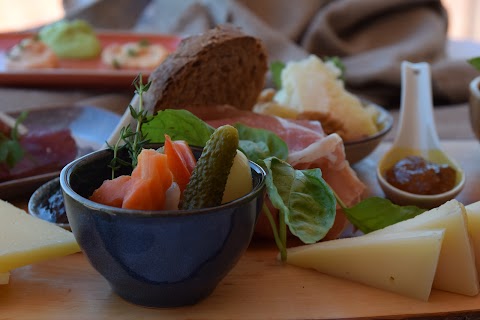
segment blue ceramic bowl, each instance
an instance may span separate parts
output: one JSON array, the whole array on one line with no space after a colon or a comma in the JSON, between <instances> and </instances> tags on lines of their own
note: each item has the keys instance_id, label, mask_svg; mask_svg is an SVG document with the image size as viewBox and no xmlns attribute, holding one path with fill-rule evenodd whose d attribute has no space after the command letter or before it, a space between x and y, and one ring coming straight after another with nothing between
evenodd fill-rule
<instances>
[{"instance_id":1,"label":"blue ceramic bowl","mask_svg":"<svg viewBox=\"0 0 480 320\"><path fill-rule=\"evenodd\" d=\"M88 196L110 176L108 165L112 157L111 150L101 150L82 157L67 165L61 172L60 181L63 192L66 211L71 228L81 248L91 264L110 284L114 292L126 300L135 304L154 307L174 307L194 304L210 295L217 285L235 265L249 245L262 204L265 190L265 172L257 165L250 162L253 190L246 196L217 207L196 210L162 211L150 211L128 210L102 205L88 200ZM198 149L193 152L198 156L201 151Z\"/></svg>"}]
</instances>

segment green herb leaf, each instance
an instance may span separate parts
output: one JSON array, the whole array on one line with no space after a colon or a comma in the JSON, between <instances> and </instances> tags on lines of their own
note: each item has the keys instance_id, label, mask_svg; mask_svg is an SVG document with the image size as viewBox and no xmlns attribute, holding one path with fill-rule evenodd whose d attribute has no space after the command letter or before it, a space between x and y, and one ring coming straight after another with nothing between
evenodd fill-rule
<instances>
[{"instance_id":1,"label":"green herb leaf","mask_svg":"<svg viewBox=\"0 0 480 320\"><path fill-rule=\"evenodd\" d=\"M0 163L6 163L9 151L9 147L7 143L9 140L5 135L1 134L0 135Z\"/></svg>"},{"instance_id":2,"label":"green herb leaf","mask_svg":"<svg viewBox=\"0 0 480 320\"><path fill-rule=\"evenodd\" d=\"M9 168L13 167L15 163L11 160L15 159L11 156L12 147L11 143L12 143L11 139L6 141L0 144L0 162L6 164Z\"/></svg>"},{"instance_id":3,"label":"green herb leaf","mask_svg":"<svg viewBox=\"0 0 480 320\"><path fill-rule=\"evenodd\" d=\"M134 57L138 55L138 51L133 49L128 49L127 51L127 55L131 57Z\"/></svg>"},{"instance_id":4,"label":"green herb leaf","mask_svg":"<svg viewBox=\"0 0 480 320\"><path fill-rule=\"evenodd\" d=\"M281 75L283 70L285 67L285 63L280 61L273 61L270 65L270 69L272 77L272 80L275 85L277 89L281 89L282 87Z\"/></svg>"},{"instance_id":5,"label":"green herb leaf","mask_svg":"<svg viewBox=\"0 0 480 320\"><path fill-rule=\"evenodd\" d=\"M480 70L480 57L475 57L473 58L472 58L468 60L467 61L478 70Z\"/></svg>"},{"instance_id":6,"label":"green herb leaf","mask_svg":"<svg viewBox=\"0 0 480 320\"><path fill-rule=\"evenodd\" d=\"M7 154L5 161L8 166L8 167L12 168L22 159L24 155L24 151L22 147L18 141L12 140L8 140L5 144L6 147L8 151Z\"/></svg>"},{"instance_id":7,"label":"green herb leaf","mask_svg":"<svg viewBox=\"0 0 480 320\"><path fill-rule=\"evenodd\" d=\"M298 170L294 169L290 164L274 157L263 160L265 170L267 170L267 177L266 182L268 195L273 205L285 219L285 223L289 226L289 230L301 240L305 243L314 243L320 240L325 236L332 226L335 219L336 211L336 202L334 194L322 178L320 169ZM280 225L279 234L283 232Z\"/></svg>"},{"instance_id":8,"label":"green herb leaf","mask_svg":"<svg viewBox=\"0 0 480 320\"><path fill-rule=\"evenodd\" d=\"M117 59L113 59L112 62L112 67L116 69L121 69L122 65L121 64Z\"/></svg>"},{"instance_id":9,"label":"green herb leaf","mask_svg":"<svg viewBox=\"0 0 480 320\"><path fill-rule=\"evenodd\" d=\"M338 56L334 56L330 57L327 56L322 59L326 62L330 61L331 62L339 69L341 73L339 77L339 79L344 80L345 76L345 66L343 62Z\"/></svg>"},{"instance_id":10,"label":"green herb leaf","mask_svg":"<svg viewBox=\"0 0 480 320\"><path fill-rule=\"evenodd\" d=\"M152 83L150 80L148 83L144 85L143 89L145 92L148 91Z\"/></svg>"},{"instance_id":11,"label":"green herb leaf","mask_svg":"<svg viewBox=\"0 0 480 320\"><path fill-rule=\"evenodd\" d=\"M168 110L163 110L153 117L153 119L142 127L143 134L148 136L151 142L162 143L165 141L165 134L168 134L172 140L185 140L189 145L203 147L209 139L214 130L215 129L197 117L187 110L182 110L166 109Z\"/></svg>"},{"instance_id":12,"label":"green herb leaf","mask_svg":"<svg viewBox=\"0 0 480 320\"><path fill-rule=\"evenodd\" d=\"M262 160L272 156L276 157L282 160L286 160L288 156L288 146L283 140L274 133L268 130L249 127L236 122L235 126L239 133L240 142L239 144L240 148L247 158L257 163Z\"/></svg>"},{"instance_id":13,"label":"green herb leaf","mask_svg":"<svg viewBox=\"0 0 480 320\"><path fill-rule=\"evenodd\" d=\"M145 39L141 39L138 43L140 47L146 47L150 45L150 44L149 40Z\"/></svg>"},{"instance_id":14,"label":"green herb leaf","mask_svg":"<svg viewBox=\"0 0 480 320\"><path fill-rule=\"evenodd\" d=\"M364 200L352 207L348 208L342 208L349 221L364 233L368 233L388 226L398 222L410 219L426 211L425 209L422 209L415 206L397 206L387 199L377 197L372 197Z\"/></svg>"},{"instance_id":15,"label":"green herb leaf","mask_svg":"<svg viewBox=\"0 0 480 320\"><path fill-rule=\"evenodd\" d=\"M19 137L18 129L19 125L27 118L28 112L24 111L18 116L12 129L10 134L10 138L6 137L5 135L1 134L0 139L0 163L5 163L9 168L13 168L24 156L25 152L19 141L20 135Z\"/></svg>"}]
</instances>

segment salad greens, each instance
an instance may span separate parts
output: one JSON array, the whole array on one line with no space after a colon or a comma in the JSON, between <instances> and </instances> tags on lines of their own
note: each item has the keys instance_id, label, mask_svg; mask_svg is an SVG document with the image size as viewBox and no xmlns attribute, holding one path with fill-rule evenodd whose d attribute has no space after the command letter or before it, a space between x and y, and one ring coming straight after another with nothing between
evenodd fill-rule
<instances>
[{"instance_id":1,"label":"salad greens","mask_svg":"<svg viewBox=\"0 0 480 320\"><path fill-rule=\"evenodd\" d=\"M352 207L348 208L342 205L342 208L349 221L365 234L383 228L387 226L401 221L411 219L427 210L413 206L399 206L392 203L387 199L379 197L370 197Z\"/></svg>"},{"instance_id":2,"label":"salad greens","mask_svg":"<svg viewBox=\"0 0 480 320\"><path fill-rule=\"evenodd\" d=\"M276 244L280 251L282 260L286 260L287 229L305 243L313 243L322 239L333 225L335 218L337 201L351 223L365 233L380 229L396 222L412 218L425 210L410 206L403 207L392 204L389 200L377 197L369 198L350 208L346 207L341 200L323 178L320 169L297 170L285 161L288 155L288 148L285 142L273 132L267 130L251 128L241 124L235 124L239 132L241 150L246 154L248 158L262 166L267 173L266 185L269 198L274 208L279 211L278 226L266 204L262 207L272 227ZM186 110L164 110L157 113L152 120L145 124L141 128L143 136L148 136L151 142L163 142L165 133L175 139L185 140L188 144L203 147L214 129L202 120Z\"/></svg>"},{"instance_id":3,"label":"salad greens","mask_svg":"<svg viewBox=\"0 0 480 320\"><path fill-rule=\"evenodd\" d=\"M288 156L288 147L286 143L275 134L272 132L264 129L252 128L239 123L234 124L239 133L240 141L240 150L246 155L248 159L258 163L259 160L262 160L272 156L276 157L282 160L286 160Z\"/></svg>"},{"instance_id":4,"label":"salad greens","mask_svg":"<svg viewBox=\"0 0 480 320\"><path fill-rule=\"evenodd\" d=\"M277 246L279 246L282 260L286 260L286 225L288 225L290 232L296 236L305 243L314 243L322 239L327 233L334 223L336 211L336 201L333 193L326 183L322 178L320 169L296 170L286 162L274 157L270 157L263 160L263 166L267 173L266 185L269 198L273 206L279 210L279 228ZM272 231L277 229L271 213L266 205L264 205L264 212L271 223Z\"/></svg>"},{"instance_id":5,"label":"salad greens","mask_svg":"<svg viewBox=\"0 0 480 320\"><path fill-rule=\"evenodd\" d=\"M163 143L165 140L164 136L167 134L174 140L183 140L187 141L189 145L203 147L209 139L215 129L197 117L187 110L178 110L169 109L161 111L150 121L142 127L143 136L148 136L152 142ZM288 153L288 148L286 143L271 131L262 129L252 128L238 123L234 125L239 132L240 142L240 149L249 159L255 162L266 158L270 156L275 156L282 160L286 160Z\"/></svg>"},{"instance_id":6,"label":"salad greens","mask_svg":"<svg viewBox=\"0 0 480 320\"><path fill-rule=\"evenodd\" d=\"M143 134L155 142L162 143L165 141L165 134L168 134L172 140L183 140L188 141L189 145L203 147L209 139L214 130L214 128L201 120L188 111L186 110L176 110L168 109L159 112L150 122L142 127Z\"/></svg>"}]
</instances>

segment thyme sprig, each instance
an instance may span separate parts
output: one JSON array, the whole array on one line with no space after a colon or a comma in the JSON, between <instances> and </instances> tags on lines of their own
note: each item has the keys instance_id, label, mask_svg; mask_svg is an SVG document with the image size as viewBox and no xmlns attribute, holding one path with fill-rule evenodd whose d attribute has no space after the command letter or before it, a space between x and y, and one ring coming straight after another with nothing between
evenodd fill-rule
<instances>
[{"instance_id":1,"label":"thyme sprig","mask_svg":"<svg viewBox=\"0 0 480 320\"><path fill-rule=\"evenodd\" d=\"M112 179L115 178L115 172L122 167L128 167L135 168L138 162L138 156L145 145L149 143L150 140L143 134L141 129L144 124L152 120L153 116L149 115L147 110L144 110L143 103L143 94L148 91L151 84L151 82L144 84L141 73L134 79L133 84L135 88L135 93L139 96L138 111L130 104L129 107L129 111L132 117L136 122L136 126L133 130L130 124L129 124L121 129L117 142L113 145L107 145L113 152L113 157L109 165L112 170ZM128 162L118 157L118 152L122 149L126 149L132 162Z\"/></svg>"}]
</instances>

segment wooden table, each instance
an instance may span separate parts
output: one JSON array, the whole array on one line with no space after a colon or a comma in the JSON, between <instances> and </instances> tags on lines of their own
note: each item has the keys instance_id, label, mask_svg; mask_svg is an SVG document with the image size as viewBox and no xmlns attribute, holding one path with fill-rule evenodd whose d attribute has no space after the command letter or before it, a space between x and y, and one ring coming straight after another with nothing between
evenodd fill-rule
<instances>
[{"instance_id":1,"label":"wooden table","mask_svg":"<svg viewBox=\"0 0 480 320\"><path fill-rule=\"evenodd\" d=\"M470 297L434 290L428 302L423 302L318 273L314 271L281 264L276 259L277 250L272 243L254 240L245 254L228 276L223 280L210 297L195 306L170 309L153 309L136 306L126 302L113 293L107 283L89 264L81 253L13 270L9 286L0 286L0 319L170 319L349 319L392 318L399 319L420 317L424 319L480 319L480 296ZM480 145L473 139L443 140L444 147L467 171L467 180L465 188L457 198L466 204L480 200ZM374 172L376 162L389 146L388 142L383 144L368 158L353 167L369 187L369 194L381 194ZM15 204L25 206L25 199L18 199Z\"/></svg>"}]
</instances>

